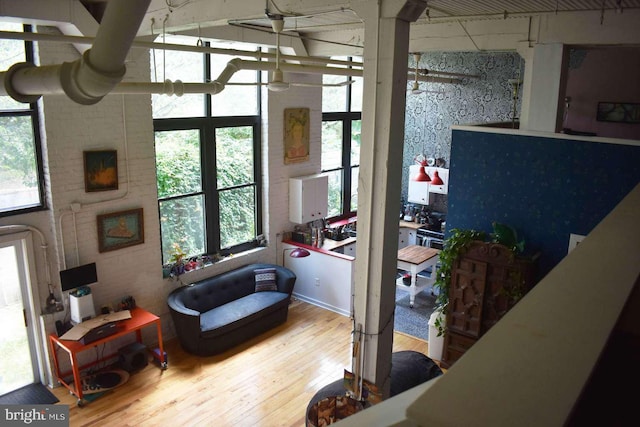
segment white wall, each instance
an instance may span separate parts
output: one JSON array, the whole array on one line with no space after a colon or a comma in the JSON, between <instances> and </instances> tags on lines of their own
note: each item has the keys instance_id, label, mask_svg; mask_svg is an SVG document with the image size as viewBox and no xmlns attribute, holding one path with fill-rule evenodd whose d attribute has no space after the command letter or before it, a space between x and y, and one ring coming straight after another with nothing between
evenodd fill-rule
<instances>
[{"instance_id":1,"label":"white wall","mask_svg":"<svg viewBox=\"0 0 640 427\"><path fill-rule=\"evenodd\" d=\"M268 224L268 238L270 243L277 243L272 247L278 251L271 262L276 262L282 265L282 255L279 243L282 239L282 232L292 230L295 224L289 221L289 178L314 174L321 171L321 149L322 91L321 87L292 87L286 92L268 92L266 105L263 114L267 121L263 123L263 130L268 131L267 140L263 140L264 147L268 150L268 162L263 165L264 174L265 202L268 209L265 209L265 224ZM284 165L284 142L283 138L284 120L284 109L289 108L299 108L306 107L310 109L310 153L309 160L305 162ZM321 83L321 77L318 75L286 73L285 81L312 83Z\"/></svg>"},{"instance_id":2,"label":"white wall","mask_svg":"<svg viewBox=\"0 0 640 427\"><path fill-rule=\"evenodd\" d=\"M268 247L237 255L207 268L182 275L179 281L162 278L161 257L155 167L154 138L150 95L109 95L95 105L87 106L77 104L62 95L50 95L42 98L42 137L49 204L49 210L0 219L0 225L30 225L43 232L49 246L48 253L52 282L59 297L59 270L96 261L99 281L92 289L97 311L103 305L114 305L127 295L132 295L140 306L160 316L165 340L176 336L165 300L168 293L183 283L189 283L252 262L278 262L280 233L293 227L288 218L288 177L319 173L321 158L321 89L317 87L297 87L281 93L264 92L263 159L264 231L269 243ZM145 243L123 249L101 253L98 249L96 215L143 207ZM310 161L284 166L283 128L284 108L309 107L311 116ZM118 152L119 190L86 194L84 187L83 150L114 149ZM80 56L73 46L59 43L39 43L40 65L74 61ZM125 81L149 81L149 51L136 49L128 57ZM36 294L43 306L48 293L42 251L36 250L38 281ZM44 335L55 331L55 320L64 320L66 312L43 316ZM286 79L320 83L320 75L285 75ZM148 345L156 345L155 327L143 331L143 338ZM40 27L40 31L58 33L54 29ZM114 351L122 344L118 343L105 351ZM79 209L72 211L71 204L79 204Z\"/></svg>"}]
</instances>

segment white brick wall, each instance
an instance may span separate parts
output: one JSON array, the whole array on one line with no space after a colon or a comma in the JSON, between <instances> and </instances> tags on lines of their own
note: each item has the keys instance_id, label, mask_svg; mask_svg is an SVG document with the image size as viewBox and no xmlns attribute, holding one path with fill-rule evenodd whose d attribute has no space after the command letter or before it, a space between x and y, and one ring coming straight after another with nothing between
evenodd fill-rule
<instances>
[{"instance_id":1,"label":"white brick wall","mask_svg":"<svg viewBox=\"0 0 640 427\"><path fill-rule=\"evenodd\" d=\"M262 111L268 119L268 140L267 167L268 175L265 181L265 202L269 205L268 238L272 246L277 252L277 259L280 264L282 256L280 247L281 233L292 229L295 224L289 221L289 211L288 178L314 174L321 171L321 153L322 87L294 87L284 92L269 92L266 111ZM289 108L299 108L306 107L310 109L310 153L308 162L284 165L284 109ZM322 79L320 75L286 73L284 79L291 82L321 83Z\"/></svg>"},{"instance_id":2,"label":"white brick wall","mask_svg":"<svg viewBox=\"0 0 640 427\"><path fill-rule=\"evenodd\" d=\"M126 295L133 295L139 305L161 317L165 340L175 336L165 297L180 283L162 277L151 103L150 95L108 95L95 105L85 106L77 104L62 95L50 95L42 98L45 157L51 203L49 211L1 219L0 224L29 224L44 232L48 242L52 281L60 295L58 270L96 261L99 283L92 287L96 309L104 305L114 305ZM288 218L288 178L320 172L321 158L321 88L293 87L284 93L265 92L263 134L264 231L269 243L269 247L228 259L205 269L185 274L181 278L182 282L189 283L252 262L280 262L280 233L293 227ZM96 215L143 207L145 240L143 244L104 253L98 251ZM309 107L311 112L310 161L284 166L283 133L284 108ZM83 150L114 149L118 151L118 190L86 194L84 187ZM57 43L40 43L40 64L45 65L77 60L79 54L72 46ZM146 81L149 77L149 52L137 49L128 56L126 81ZM43 303L48 293L41 253L38 253L39 298ZM320 76L287 73L284 78L290 81L321 82ZM44 316L46 333L53 332L55 320L62 319L62 314ZM156 343L155 328L147 328L142 335L148 344ZM71 203L80 203L80 210L74 214L71 210ZM104 351L114 351L123 343L117 343ZM40 27L40 31L57 32Z\"/></svg>"}]
</instances>

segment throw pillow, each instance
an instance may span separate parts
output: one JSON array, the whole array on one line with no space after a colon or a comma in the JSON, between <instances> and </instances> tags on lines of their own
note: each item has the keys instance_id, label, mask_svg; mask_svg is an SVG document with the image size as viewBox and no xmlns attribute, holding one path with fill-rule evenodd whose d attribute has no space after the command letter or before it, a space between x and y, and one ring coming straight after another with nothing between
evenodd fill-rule
<instances>
[{"instance_id":1,"label":"throw pillow","mask_svg":"<svg viewBox=\"0 0 640 427\"><path fill-rule=\"evenodd\" d=\"M277 291L276 276L276 268L264 268L260 269L254 269L255 277L255 292L268 291Z\"/></svg>"}]
</instances>

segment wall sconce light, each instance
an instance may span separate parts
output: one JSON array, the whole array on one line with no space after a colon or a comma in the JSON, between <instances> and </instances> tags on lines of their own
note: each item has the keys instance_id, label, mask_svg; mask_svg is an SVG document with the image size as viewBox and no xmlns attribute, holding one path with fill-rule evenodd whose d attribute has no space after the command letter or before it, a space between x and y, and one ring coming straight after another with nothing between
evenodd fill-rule
<instances>
[{"instance_id":1,"label":"wall sconce light","mask_svg":"<svg viewBox=\"0 0 640 427\"><path fill-rule=\"evenodd\" d=\"M291 249L293 248L288 248L284 249L284 251L291 250L291 253L288 255L293 258L301 258L306 257L310 255L310 252L305 249L301 248L298 247L298 248Z\"/></svg>"},{"instance_id":2,"label":"wall sconce light","mask_svg":"<svg viewBox=\"0 0 640 427\"><path fill-rule=\"evenodd\" d=\"M282 256L283 264L284 267L285 263L285 258L284 258L286 251L290 251L289 256L293 258L302 258L307 257L311 254L310 253L309 251L303 248L298 247L296 248L287 248L283 249L283 258Z\"/></svg>"}]
</instances>

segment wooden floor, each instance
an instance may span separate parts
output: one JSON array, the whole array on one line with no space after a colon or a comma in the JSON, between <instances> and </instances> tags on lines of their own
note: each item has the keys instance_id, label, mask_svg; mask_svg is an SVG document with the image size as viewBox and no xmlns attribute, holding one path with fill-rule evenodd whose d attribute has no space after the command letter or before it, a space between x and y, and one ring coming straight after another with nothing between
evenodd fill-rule
<instances>
[{"instance_id":1,"label":"wooden floor","mask_svg":"<svg viewBox=\"0 0 640 427\"><path fill-rule=\"evenodd\" d=\"M62 404L70 405L70 426L174 426L235 426L304 426L306 406L318 389L342 377L344 369L351 369L351 319L300 301L294 301L290 307L288 322L244 344L217 356L209 357L196 357L183 351L175 339L164 343L169 362L168 369L163 371L153 364L132 375L127 383L82 407L77 407L76 398L63 387L57 387L53 391ZM394 333L393 351L414 350L427 354L427 342L399 333Z\"/></svg>"}]
</instances>

